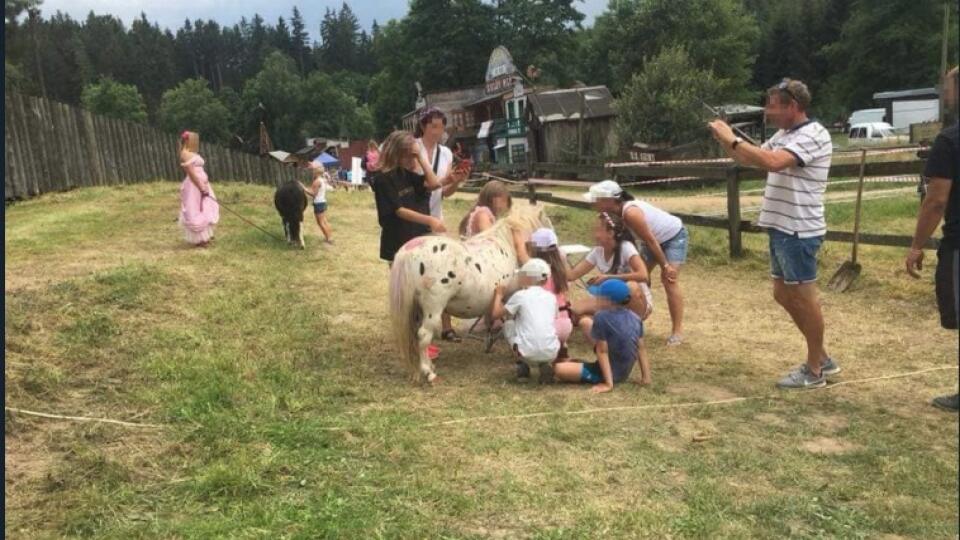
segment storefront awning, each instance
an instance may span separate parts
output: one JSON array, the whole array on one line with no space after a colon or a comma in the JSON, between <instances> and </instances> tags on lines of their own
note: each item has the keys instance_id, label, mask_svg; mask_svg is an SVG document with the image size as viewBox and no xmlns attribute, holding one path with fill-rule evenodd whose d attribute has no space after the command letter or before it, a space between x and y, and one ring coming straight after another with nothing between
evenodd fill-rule
<instances>
[{"instance_id":1,"label":"storefront awning","mask_svg":"<svg viewBox=\"0 0 960 540\"><path fill-rule=\"evenodd\" d=\"M477 139L483 139L488 137L490 129L494 121L490 120L490 121L481 122L481 126L479 130L476 135Z\"/></svg>"}]
</instances>

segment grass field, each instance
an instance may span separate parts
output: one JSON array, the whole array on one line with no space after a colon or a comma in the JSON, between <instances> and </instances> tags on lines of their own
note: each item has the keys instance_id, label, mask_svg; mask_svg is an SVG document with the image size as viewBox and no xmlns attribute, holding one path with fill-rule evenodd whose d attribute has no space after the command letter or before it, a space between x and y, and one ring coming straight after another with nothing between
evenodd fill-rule
<instances>
[{"instance_id":1,"label":"grass field","mask_svg":"<svg viewBox=\"0 0 960 540\"><path fill-rule=\"evenodd\" d=\"M829 349L844 369L831 389L783 394L772 383L803 357L802 339L770 297L763 236L745 235L747 256L730 262L724 232L691 227L691 255L682 277L688 302L686 344L670 350L663 346L669 322L661 287L655 287L656 309L648 330L654 385L623 384L604 396L576 386L517 384L503 343L487 356L476 341L442 345L437 387L415 387L393 357L387 326L387 268L377 258L378 231L370 193L334 193L330 205L337 246L321 246L317 226L308 222L307 251L291 250L224 212L213 249L184 248L176 223L177 184L159 183L53 194L6 208L5 383L7 407L161 425L156 429L42 418L6 412L5 535L9 538L601 538L955 538L958 533L958 417L930 407L929 398L958 388L956 334L939 329L930 274L916 282L901 272L902 249L864 248L864 273L850 293L824 293ZM270 188L223 183L216 187L221 200L280 234ZM910 233L917 197L868 202L866 231ZM587 242L592 215L582 210L548 210L564 242ZM819 269L827 278L849 254L848 244L826 244ZM849 230L851 204L829 206L830 227ZM469 203L462 197L447 203L448 226L458 220ZM585 355L587 347L578 336L572 350ZM903 378L863 380L921 371Z\"/></svg>"}]
</instances>

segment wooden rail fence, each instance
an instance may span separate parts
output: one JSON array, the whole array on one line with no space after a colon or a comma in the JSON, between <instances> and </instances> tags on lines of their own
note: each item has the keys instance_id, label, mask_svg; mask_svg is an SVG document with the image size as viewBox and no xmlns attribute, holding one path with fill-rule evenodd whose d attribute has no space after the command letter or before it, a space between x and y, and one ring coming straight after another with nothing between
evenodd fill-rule
<instances>
[{"instance_id":1,"label":"wooden rail fence","mask_svg":"<svg viewBox=\"0 0 960 540\"><path fill-rule=\"evenodd\" d=\"M130 184L156 180L181 180L184 175L177 162L178 136L145 125L95 115L86 110L42 98L5 92L5 200L25 199L47 193L81 187ZM260 184L273 185L298 176L293 167L265 158L202 142L200 152L206 163L206 169L212 181L243 181Z\"/></svg>"},{"instance_id":2,"label":"wooden rail fence","mask_svg":"<svg viewBox=\"0 0 960 540\"><path fill-rule=\"evenodd\" d=\"M708 181L725 183L727 192L727 217L718 217L693 214L673 213L687 224L711 228L727 229L729 239L729 252L734 258L743 254L742 233L759 233L767 231L742 218L740 204L740 182L747 179L762 178L766 175L757 169L725 164L701 164L679 163L675 165L659 164L652 166L638 165L618 168L615 174L609 175L619 180L634 178L668 178L691 177ZM532 202L540 201L573 208L592 209L591 205L585 201L575 200L537 191L537 187L569 186L572 182L562 180L554 182L541 179L527 178L525 189L512 191L513 196L527 198ZM922 160L866 163L864 176L882 176L900 174L918 174L922 169ZM563 176L583 179L582 185L587 186L587 179L597 178L596 166L548 164L536 163L522 171L557 171L565 167ZM865 233L859 234L859 244L899 247L911 247L912 240L911 236ZM859 164L831 166L831 175L840 176L859 175ZM853 242L853 233L846 231L828 231L825 236L827 241ZM492 169L503 175L517 172L504 167ZM939 244L938 240L930 239L925 247L929 249L936 249ZM474 192L481 188L461 188L461 191Z\"/></svg>"}]
</instances>

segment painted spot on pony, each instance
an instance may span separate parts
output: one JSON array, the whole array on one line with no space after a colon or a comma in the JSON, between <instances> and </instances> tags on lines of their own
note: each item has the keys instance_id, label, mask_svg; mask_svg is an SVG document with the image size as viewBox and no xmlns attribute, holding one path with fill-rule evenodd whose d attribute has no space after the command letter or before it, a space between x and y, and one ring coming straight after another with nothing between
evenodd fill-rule
<instances>
[{"instance_id":1,"label":"painted spot on pony","mask_svg":"<svg viewBox=\"0 0 960 540\"><path fill-rule=\"evenodd\" d=\"M402 251L406 251L418 248L425 243L427 237L417 237L410 240L404 244L401 248Z\"/></svg>"}]
</instances>

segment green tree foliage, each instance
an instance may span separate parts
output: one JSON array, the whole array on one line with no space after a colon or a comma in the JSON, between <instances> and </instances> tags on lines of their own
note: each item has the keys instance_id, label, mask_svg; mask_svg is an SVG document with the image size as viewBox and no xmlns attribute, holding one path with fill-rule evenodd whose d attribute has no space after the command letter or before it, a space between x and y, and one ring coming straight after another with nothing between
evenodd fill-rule
<instances>
[{"instance_id":1,"label":"green tree foliage","mask_svg":"<svg viewBox=\"0 0 960 540\"><path fill-rule=\"evenodd\" d=\"M309 36L306 30L306 26L302 16L298 8L294 5L291 21L291 56L297 63L301 74L305 74L312 70L312 66Z\"/></svg>"},{"instance_id":2,"label":"green tree foliage","mask_svg":"<svg viewBox=\"0 0 960 540\"><path fill-rule=\"evenodd\" d=\"M711 103L722 91L723 82L710 70L697 67L687 51L680 45L664 48L658 55L643 60L644 68L642 72L635 74L624 90L616 105L617 112L616 129L620 139L626 146L635 142L681 144L703 139L705 134L703 109L700 99Z\"/></svg>"},{"instance_id":3,"label":"green tree foliage","mask_svg":"<svg viewBox=\"0 0 960 540\"><path fill-rule=\"evenodd\" d=\"M411 0L409 13L400 23L402 54L381 56L381 65L396 75L401 71L411 72L415 81L420 81L426 91L460 88L479 84L483 82L485 67L491 51L497 44L494 39L496 29L494 8L478 0Z\"/></svg>"},{"instance_id":4,"label":"green tree foliage","mask_svg":"<svg viewBox=\"0 0 960 540\"><path fill-rule=\"evenodd\" d=\"M166 90L174 87L178 81L176 74L176 60L174 52L174 37L169 31L163 32L156 23L151 24L144 13L132 23L128 36L130 52L135 53L130 65L129 80L143 93L149 110L156 111L159 106L161 97Z\"/></svg>"},{"instance_id":5,"label":"green tree foliage","mask_svg":"<svg viewBox=\"0 0 960 540\"><path fill-rule=\"evenodd\" d=\"M411 0L406 16L364 29L347 3L323 15L316 44L308 33L319 21L305 21L299 10L269 23L256 13L226 27L212 20L187 20L173 31L160 28L143 14L127 27L117 17L92 13L79 21L59 12L44 16L40 0L5 0L5 61L16 69L5 78L20 90L78 105L83 87L104 77L135 87L143 94L149 116L156 121L164 92L189 79L203 79L230 114L224 130L245 141L244 148L255 149L259 123L264 120L276 145L288 149L301 146L303 136L367 132L370 121L380 136L399 125L403 115L414 109L416 81L428 92L482 85L486 63L493 46L506 45L520 70L534 63L543 74L537 85L608 84L617 96L645 67L645 63L667 49L683 48L694 70L712 72L720 94L714 99L758 102L763 89L786 76L803 79L814 93L814 115L833 121L853 109L871 105L873 92L935 85L939 61L942 1L910 2L906 0L616 0L586 29L576 0ZM341 92L330 98L347 110L337 114L308 102L307 88L326 89L331 84ZM950 37L950 64L957 60L957 23ZM328 77L311 79L320 70Z\"/></svg>"},{"instance_id":6,"label":"green tree foliage","mask_svg":"<svg viewBox=\"0 0 960 540\"><path fill-rule=\"evenodd\" d=\"M187 79L175 87L163 93L157 118L162 129L173 132L188 130L199 132L205 140L228 144L230 139L231 112L227 106L213 93L206 79Z\"/></svg>"},{"instance_id":7,"label":"green tree foliage","mask_svg":"<svg viewBox=\"0 0 960 540\"><path fill-rule=\"evenodd\" d=\"M358 20L348 5L344 3L339 12L327 8L320 29L322 42L319 49L320 64L326 71L353 70L358 63L360 27Z\"/></svg>"},{"instance_id":8,"label":"green tree foliage","mask_svg":"<svg viewBox=\"0 0 960 540\"><path fill-rule=\"evenodd\" d=\"M369 138L373 133L372 116L366 108L359 106L355 98L341 90L339 84L330 76L321 72L314 72L303 84L304 103L301 111L305 120L302 129L303 136L320 136L350 138Z\"/></svg>"},{"instance_id":9,"label":"green tree foliage","mask_svg":"<svg viewBox=\"0 0 960 540\"><path fill-rule=\"evenodd\" d=\"M621 0L610 4L609 10L597 18L590 45L587 61L598 63L598 71L593 76L605 76L604 80L616 90L621 89L632 76L644 68L644 59L670 46L684 46L694 65L704 69L711 69L725 86L734 90L744 90L751 78L754 59L753 45L759 36L758 26L754 18L746 12L740 0Z\"/></svg>"},{"instance_id":10,"label":"green tree foliage","mask_svg":"<svg viewBox=\"0 0 960 540\"><path fill-rule=\"evenodd\" d=\"M82 91L81 102L83 107L95 113L123 120L138 122L145 122L147 118L146 108L143 98L134 86L119 83L108 77L104 77L99 82L86 85Z\"/></svg>"},{"instance_id":11,"label":"green tree foliage","mask_svg":"<svg viewBox=\"0 0 960 540\"><path fill-rule=\"evenodd\" d=\"M5 60L5 88L16 91L24 91L28 83L28 79L24 75L19 67L7 60Z\"/></svg>"},{"instance_id":12,"label":"green tree foliage","mask_svg":"<svg viewBox=\"0 0 960 540\"><path fill-rule=\"evenodd\" d=\"M940 57L943 21L943 3L934 1L886 0L882 2L855 0L849 18L843 26L839 39L825 49L832 69L827 82L829 98L834 101L842 100L849 110L869 106L872 102L872 94L879 91L935 86L939 81ZM950 65L955 65L958 57L958 12L956 2L950 2L951 16L950 35L948 40Z\"/></svg>"},{"instance_id":13,"label":"green tree foliage","mask_svg":"<svg viewBox=\"0 0 960 540\"><path fill-rule=\"evenodd\" d=\"M246 133L257 134L261 120L266 124L273 142L277 148L298 149L304 145L300 130L303 119L302 106L304 102L301 80L295 62L280 51L273 51L264 61L263 69L252 78L245 83L241 96L243 112L242 124Z\"/></svg>"},{"instance_id":14,"label":"green tree foliage","mask_svg":"<svg viewBox=\"0 0 960 540\"><path fill-rule=\"evenodd\" d=\"M581 24L585 17L574 5L574 0L503 0L497 4L495 15L498 27L498 43L506 43L518 68L523 71L531 64L540 68L543 75L542 83L562 85L568 84L579 75L574 70L576 63L571 61L571 54L575 53L577 46L576 40L577 32L582 30Z\"/></svg>"}]
</instances>

